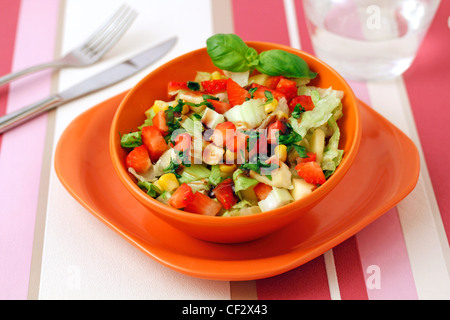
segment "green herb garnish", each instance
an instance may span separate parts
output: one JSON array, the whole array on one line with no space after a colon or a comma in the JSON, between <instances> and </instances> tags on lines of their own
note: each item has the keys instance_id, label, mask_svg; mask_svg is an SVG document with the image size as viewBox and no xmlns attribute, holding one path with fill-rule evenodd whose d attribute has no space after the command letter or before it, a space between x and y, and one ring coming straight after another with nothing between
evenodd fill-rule
<instances>
[{"instance_id":1,"label":"green herb garnish","mask_svg":"<svg viewBox=\"0 0 450 320\"><path fill-rule=\"evenodd\" d=\"M309 70L308 65L301 57L283 50L272 50L264 51L259 54L254 48L248 47L246 43L238 36L234 34L216 34L207 39L207 51L214 65L221 69L233 72L242 72L251 71L256 68L259 72L272 76L280 76L300 78L315 78L318 74Z\"/></svg>"},{"instance_id":2,"label":"green herb garnish","mask_svg":"<svg viewBox=\"0 0 450 320\"><path fill-rule=\"evenodd\" d=\"M200 89L200 84L198 82L192 81L188 81L187 84L187 86L190 90L195 91L199 91Z\"/></svg>"},{"instance_id":3,"label":"green herb garnish","mask_svg":"<svg viewBox=\"0 0 450 320\"><path fill-rule=\"evenodd\" d=\"M296 104L296 105L292 113L291 114L291 115L293 118L298 119L300 118L302 113L305 112L305 108L300 105L302 104Z\"/></svg>"}]
</instances>

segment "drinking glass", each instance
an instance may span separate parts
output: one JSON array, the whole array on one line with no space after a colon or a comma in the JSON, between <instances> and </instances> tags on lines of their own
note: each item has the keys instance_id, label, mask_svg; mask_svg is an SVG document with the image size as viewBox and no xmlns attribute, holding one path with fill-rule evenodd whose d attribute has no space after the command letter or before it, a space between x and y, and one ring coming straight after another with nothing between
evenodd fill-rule
<instances>
[{"instance_id":1,"label":"drinking glass","mask_svg":"<svg viewBox=\"0 0 450 320\"><path fill-rule=\"evenodd\" d=\"M360 81L381 80L395 77L400 75L409 68L432 21L441 0L303 0L308 29L311 37L316 56L327 63L348 79Z\"/></svg>"}]
</instances>

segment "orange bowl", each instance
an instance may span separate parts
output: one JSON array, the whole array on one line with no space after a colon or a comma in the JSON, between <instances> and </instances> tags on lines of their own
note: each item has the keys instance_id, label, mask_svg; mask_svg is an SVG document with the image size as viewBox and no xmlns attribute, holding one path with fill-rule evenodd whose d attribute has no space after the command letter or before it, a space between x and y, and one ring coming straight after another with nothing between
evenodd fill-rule
<instances>
[{"instance_id":1,"label":"orange bowl","mask_svg":"<svg viewBox=\"0 0 450 320\"><path fill-rule=\"evenodd\" d=\"M344 92L343 105L343 111L344 115L338 122L341 132L340 148L344 150L344 155L341 163L333 175L322 185L306 197L276 209L252 215L227 217L209 216L200 215L175 209L152 198L139 188L125 167L125 160L127 153L120 145L120 134L135 131L145 120L145 111L151 106L155 100L167 100L167 85L169 81L185 81L192 80L195 76L197 71L211 71L219 70L212 64L205 47L185 54L167 63L150 73L128 92L117 110L112 123L110 135L110 153L114 168L119 178L128 191L153 214L174 227L196 238L213 242L224 243L237 243L253 240L269 234L287 225L312 208L318 203L336 186L346 173L352 164L358 151L361 135L360 116L355 95L350 87L342 77L330 67L318 59L302 51L281 45L262 42L247 42L248 46L255 48L259 52L274 49L279 49L287 51L302 57L308 64L311 70L319 74L310 84L324 88L330 87ZM142 220L143 224L149 223Z\"/></svg>"}]
</instances>

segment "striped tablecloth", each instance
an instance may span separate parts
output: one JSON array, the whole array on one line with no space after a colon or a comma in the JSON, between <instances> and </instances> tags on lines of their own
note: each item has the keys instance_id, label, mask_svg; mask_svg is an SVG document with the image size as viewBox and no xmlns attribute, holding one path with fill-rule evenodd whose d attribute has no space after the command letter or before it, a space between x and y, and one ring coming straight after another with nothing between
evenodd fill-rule
<instances>
[{"instance_id":1,"label":"striped tablecloth","mask_svg":"<svg viewBox=\"0 0 450 320\"><path fill-rule=\"evenodd\" d=\"M449 248L450 220L450 169L450 149L446 136L450 115L450 64L449 60L450 40L449 19L450 1L443 0L413 66L401 78L379 82L349 82L358 97L383 115L404 132L417 144L421 159L421 171L417 186L410 195L376 221L344 242L311 261L286 273L269 278L245 282L204 280L186 276L164 266L143 254L89 213L69 195L56 176L53 164L54 150L62 132L76 116L98 103L131 87L147 73L159 65L183 53L205 46L205 40L214 33L235 32L245 40L257 40L280 43L314 53L306 28L301 0L163 0L0 0L0 75L58 57L77 45L109 15L124 2L140 11L138 19L118 45L99 64L83 69L67 69L55 74L45 71L16 81L0 89L0 114L11 112L59 90L66 88L143 49L175 35L179 38L176 48L156 64L129 79L102 91L72 102L0 136L0 299L314 299L450 299L450 252ZM376 271L380 281L375 286L372 278Z\"/></svg>"}]
</instances>

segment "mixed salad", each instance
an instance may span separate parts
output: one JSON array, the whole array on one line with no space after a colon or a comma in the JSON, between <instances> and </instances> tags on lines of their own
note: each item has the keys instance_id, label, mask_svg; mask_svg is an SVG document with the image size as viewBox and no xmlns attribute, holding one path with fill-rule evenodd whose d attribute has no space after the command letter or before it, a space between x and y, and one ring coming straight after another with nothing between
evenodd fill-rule
<instances>
[{"instance_id":1,"label":"mixed salad","mask_svg":"<svg viewBox=\"0 0 450 320\"><path fill-rule=\"evenodd\" d=\"M342 116L342 105L343 91L309 85L310 80L317 76L300 57L281 50L269 50L259 54L234 34L217 34L207 40L207 51L213 62L221 71L198 71L191 81L182 82L175 80L168 83L169 101L158 100L145 112L146 120L135 132L121 135L121 145L129 151L126 160L126 168L136 178L138 186L153 198L174 208L197 214L217 216L242 216L271 210L302 198L324 183L341 162L343 151L339 149L340 131L337 122Z\"/></svg>"}]
</instances>

